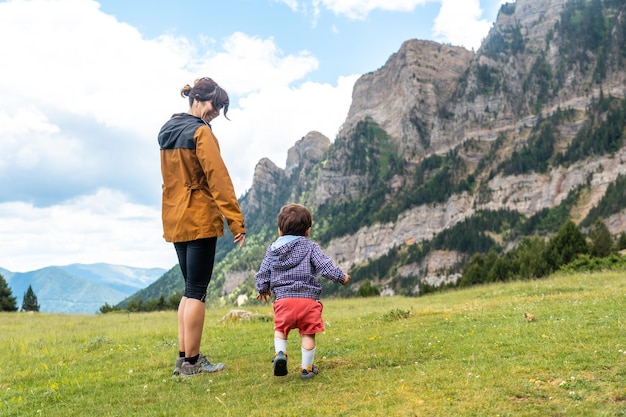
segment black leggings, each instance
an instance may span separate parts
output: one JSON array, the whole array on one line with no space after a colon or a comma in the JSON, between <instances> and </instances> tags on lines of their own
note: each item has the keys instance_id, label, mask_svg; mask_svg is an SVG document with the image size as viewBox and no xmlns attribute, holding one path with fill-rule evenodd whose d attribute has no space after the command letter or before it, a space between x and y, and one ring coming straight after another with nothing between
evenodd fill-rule
<instances>
[{"instance_id":1,"label":"black leggings","mask_svg":"<svg viewBox=\"0 0 626 417\"><path fill-rule=\"evenodd\" d=\"M211 279L214 264L217 238L216 237L184 242L178 242L174 243L185 284L184 297L205 301L208 285Z\"/></svg>"}]
</instances>

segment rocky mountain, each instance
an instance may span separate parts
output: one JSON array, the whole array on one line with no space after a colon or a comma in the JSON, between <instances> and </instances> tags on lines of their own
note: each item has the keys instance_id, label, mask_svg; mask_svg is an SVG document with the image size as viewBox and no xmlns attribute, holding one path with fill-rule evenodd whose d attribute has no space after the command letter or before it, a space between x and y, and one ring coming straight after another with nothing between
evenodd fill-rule
<instances>
[{"instance_id":1,"label":"rocky mountain","mask_svg":"<svg viewBox=\"0 0 626 417\"><path fill-rule=\"evenodd\" d=\"M454 154L461 166L456 175L460 178L473 177L472 190L453 193L443 201L416 205L403 211L392 222L373 222L352 233L332 239L328 244L329 254L349 268L385 254L391 247L430 238L482 210L511 210L530 216L560 204L574 188L589 183L586 194L577 207L576 217L580 222L603 196L609 184L624 172L623 129L620 133L620 147L611 152L590 153L566 164L558 162L557 154L577 145L577 136L595 116L594 103L609 96L623 101L625 88L624 53L624 2L596 1L518 1L503 6L489 35L475 55L461 49L415 40L405 42L380 70L363 76L355 84L351 109L335 144L338 149L364 120L370 120L386 132L395 152L402 158L406 168L387 182L387 200L394 199L400 189L413 186L411 176L415 168L434 155ZM302 202L318 208L329 201L362 198L372 178L356 174L347 184L345 173L332 167L346 166L357 151L345 146L318 174L317 188ZM552 124L553 143L546 168L534 156L532 168L517 173L502 168L503 163L537 145L544 122L566 111L569 116ZM607 219L614 235L624 230L626 225L617 220L623 217L621 210Z\"/></svg>"},{"instance_id":2,"label":"rocky mountain","mask_svg":"<svg viewBox=\"0 0 626 417\"><path fill-rule=\"evenodd\" d=\"M289 151L285 170L265 158L257 164L251 189L240 200L249 230L244 251L221 246L212 284L216 296L238 297L254 293L252 280L267 246L275 237L277 211L286 202L299 202L313 209L314 219L312 236L339 265L353 275L353 292L367 279L387 293L418 294L422 284L437 285L456 281L472 254L494 248L505 252L527 235L549 237L567 220L572 220L583 230L601 218L615 237L626 229L626 204L624 200L626 93L626 3L622 0L519 0L503 5L490 32L477 52L429 41L407 40L379 70L361 76L354 86L351 106L342 128L333 141L314 131L303 136Z\"/></svg>"},{"instance_id":3,"label":"rocky mountain","mask_svg":"<svg viewBox=\"0 0 626 417\"><path fill-rule=\"evenodd\" d=\"M160 268L137 268L119 265L101 264L73 264L65 266L52 266L29 272L16 273L0 268L0 272L5 279L20 308L25 293L30 285L37 298L41 312L66 313L81 313L92 314L97 312L106 303L114 305L152 283L161 277L167 270Z\"/></svg>"}]
</instances>

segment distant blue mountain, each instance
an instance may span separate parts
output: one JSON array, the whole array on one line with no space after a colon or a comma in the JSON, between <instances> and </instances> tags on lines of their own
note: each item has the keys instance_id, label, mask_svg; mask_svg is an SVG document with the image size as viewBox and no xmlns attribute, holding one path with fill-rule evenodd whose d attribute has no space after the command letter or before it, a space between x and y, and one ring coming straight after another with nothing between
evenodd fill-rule
<instances>
[{"instance_id":1,"label":"distant blue mountain","mask_svg":"<svg viewBox=\"0 0 626 417\"><path fill-rule=\"evenodd\" d=\"M0 267L0 273L7 281L10 276L14 275L14 273L5 269Z\"/></svg>"},{"instance_id":2,"label":"distant blue mountain","mask_svg":"<svg viewBox=\"0 0 626 417\"><path fill-rule=\"evenodd\" d=\"M87 265L83 264L75 264L64 266L52 266L29 272L16 273L0 268L0 272L7 282L20 309L24 294L30 285L37 298L41 312L68 313L83 313L92 314L98 312L101 306L105 304L114 305L140 290L148 286L162 276L168 270L160 268L138 268L100 263Z\"/></svg>"},{"instance_id":3,"label":"distant blue mountain","mask_svg":"<svg viewBox=\"0 0 626 417\"><path fill-rule=\"evenodd\" d=\"M168 270L160 268L149 268L149 269L99 263L100 264L73 264L61 268L66 271L73 274L104 285L108 287L130 295L146 287L163 275Z\"/></svg>"}]
</instances>

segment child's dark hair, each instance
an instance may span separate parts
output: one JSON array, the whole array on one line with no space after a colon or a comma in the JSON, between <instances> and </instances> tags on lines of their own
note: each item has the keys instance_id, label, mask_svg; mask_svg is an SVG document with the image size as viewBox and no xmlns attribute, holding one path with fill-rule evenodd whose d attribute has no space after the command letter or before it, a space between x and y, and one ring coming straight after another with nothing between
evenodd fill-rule
<instances>
[{"instance_id":1,"label":"child's dark hair","mask_svg":"<svg viewBox=\"0 0 626 417\"><path fill-rule=\"evenodd\" d=\"M298 204L289 204L282 207L279 213L277 221L279 228L283 235L305 236L306 231L312 226L312 216L310 211L305 206Z\"/></svg>"}]
</instances>

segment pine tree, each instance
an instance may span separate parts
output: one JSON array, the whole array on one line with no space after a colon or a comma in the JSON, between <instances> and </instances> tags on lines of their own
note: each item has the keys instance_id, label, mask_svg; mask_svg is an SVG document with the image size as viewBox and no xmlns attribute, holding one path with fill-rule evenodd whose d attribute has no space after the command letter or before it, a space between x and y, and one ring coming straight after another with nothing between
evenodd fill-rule
<instances>
[{"instance_id":1,"label":"pine tree","mask_svg":"<svg viewBox=\"0 0 626 417\"><path fill-rule=\"evenodd\" d=\"M0 311L10 312L14 312L18 310L16 302L16 298L12 296L12 293L4 277L0 273Z\"/></svg>"},{"instance_id":2,"label":"pine tree","mask_svg":"<svg viewBox=\"0 0 626 417\"><path fill-rule=\"evenodd\" d=\"M626 249L626 232L622 231L622 233L620 234L618 239L616 243L616 249L619 251Z\"/></svg>"},{"instance_id":3,"label":"pine tree","mask_svg":"<svg viewBox=\"0 0 626 417\"><path fill-rule=\"evenodd\" d=\"M610 254L613 248L613 240L609 230L605 224L602 219L599 218L594 225L590 232L589 236L591 240L591 255L599 258L606 257Z\"/></svg>"},{"instance_id":4,"label":"pine tree","mask_svg":"<svg viewBox=\"0 0 626 417\"><path fill-rule=\"evenodd\" d=\"M558 268L569 263L579 254L587 254L589 249L584 236L573 221L569 220L559 229L557 234L550 239L544 254L546 260L553 270L558 270Z\"/></svg>"},{"instance_id":5,"label":"pine tree","mask_svg":"<svg viewBox=\"0 0 626 417\"><path fill-rule=\"evenodd\" d=\"M37 297L32 289L32 286L29 286L25 294L24 294L22 306L21 311L29 311L40 312L40 306L38 303Z\"/></svg>"}]
</instances>

